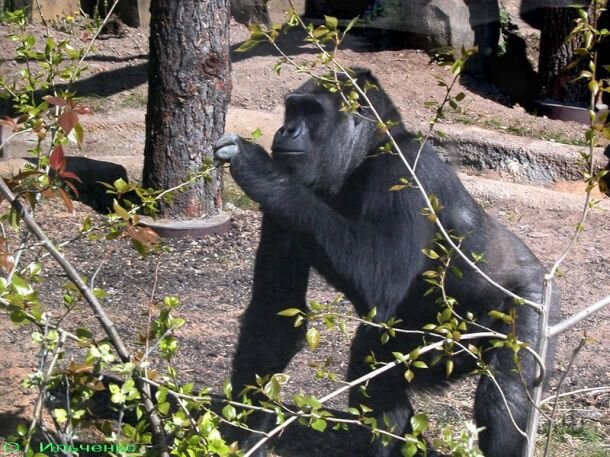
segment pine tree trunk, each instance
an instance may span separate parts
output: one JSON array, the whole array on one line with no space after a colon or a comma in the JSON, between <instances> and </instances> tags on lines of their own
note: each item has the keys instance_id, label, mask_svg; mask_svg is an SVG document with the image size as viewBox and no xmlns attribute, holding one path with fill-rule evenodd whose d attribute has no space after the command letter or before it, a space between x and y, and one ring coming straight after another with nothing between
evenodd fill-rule
<instances>
[{"instance_id":1,"label":"pine tree trunk","mask_svg":"<svg viewBox=\"0 0 610 457\"><path fill-rule=\"evenodd\" d=\"M229 48L229 0L153 0L151 4L149 79L149 91L146 121L146 139L143 178L144 186L159 189L171 188L185 181L193 173L201 169L212 156L212 146L224 131L225 117L231 90ZM195 218L217 214L221 209L221 176L214 173L209 181L200 180L183 192L176 193L172 202L162 206L162 217Z\"/></svg>"},{"instance_id":2,"label":"pine tree trunk","mask_svg":"<svg viewBox=\"0 0 610 457\"><path fill-rule=\"evenodd\" d=\"M539 71L541 88L540 95L542 99L551 99L566 104L585 107L588 105L588 95L586 83L582 80L574 81L583 69L580 64L567 70L566 66L575 58L574 50L580 46L579 40L575 38L568 38L575 25L574 21L578 16L577 9L568 7L555 7L553 8L545 8L543 15L543 22L541 32L539 63Z\"/></svg>"}]
</instances>

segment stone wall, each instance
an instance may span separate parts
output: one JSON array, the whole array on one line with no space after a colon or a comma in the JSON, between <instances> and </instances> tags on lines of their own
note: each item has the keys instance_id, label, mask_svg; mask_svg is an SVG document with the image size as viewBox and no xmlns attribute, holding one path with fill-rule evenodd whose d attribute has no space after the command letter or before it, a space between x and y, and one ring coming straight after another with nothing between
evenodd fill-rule
<instances>
[{"instance_id":1,"label":"stone wall","mask_svg":"<svg viewBox=\"0 0 610 457\"><path fill-rule=\"evenodd\" d=\"M117 14L126 25L134 27L148 26L150 19L150 0L120 0L115 10ZM39 0L42 8L44 17L47 19L52 20L59 16L70 14L82 7L86 13L92 14L98 0ZM282 23L285 19L285 13L289 8L289 0L269 0L268 5L269 15L272 23ZM0 0L0 12L5 8L18 8L29 7L31 11L36 10L36 4L34 0ZM304 14L306 0L296 0L294 3L299 14ZM32 18L36 22L40 21L40 15L35 11ZM249 0L240 0L247 4Z\"/></svg>"},{"instance_id":2,"label":"stone wall","mask_svg":"<svg viewBox=\"0 0 610 457\"><path fill-rule=\"evenodd\" d=\"M39 0L39 2L44 18L48 20L54 20L59 16L63 16L71 14L80 8L79 0ZM32 0L0 0L6 8L10 7L15 9L27 7L32 16L32 19L36 22L40 21L40 14L36 5L36 2Z\"/></svg>"}]
</instances>

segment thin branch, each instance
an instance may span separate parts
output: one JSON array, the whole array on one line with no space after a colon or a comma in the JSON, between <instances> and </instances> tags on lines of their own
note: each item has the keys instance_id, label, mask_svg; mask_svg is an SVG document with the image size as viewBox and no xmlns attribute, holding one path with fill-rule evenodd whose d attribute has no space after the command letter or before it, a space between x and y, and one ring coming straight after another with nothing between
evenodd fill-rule
<instances>
[{"instance_id":1,"label":"thin branch","mask_svg":"<svg viewBox=\"0 0 610 457\"><path fill-rule=\"evenodd\" d=\"M90 53L96 40L112 14L115 8L118 4L120 0L114 0L113 4L108 11L100 26L96 30L88 45L83 54L77 63L74 67L69 79L68 90L70 86L74 81L77 76L81 66L85 59Z\"/></svg>"},{"instance_id":2,"label":"thin branch","mask_svg":"<svg viewBox=\"0 0 610 457\"><path fill-rule=\"evenodd\" d=\"M24 129L26 130L21 130L13 133L6 138L5 140L0 143L0 150L4 148L11 140L18 136L22 134L29 133L31 132L31 129Z\"/></svg>"},{"instance_id":3,"label":"thin branch","mask_svg":"<svg viewBox=\"0 0 610 457\"><path fill-rule=\"evenodd\" d=\"M354 380L350 381L341 387L319 399L319 403L323 404L330 400L371 379L380 375L405 362L407 360L403 359L390 362ZM300 417L298 416L292 416L269 432L251 448L247 452L244 457L252 457L258 449L265 445L266 442L279 433ZM445 343L445 339L428 345L419 350L419 355L422 355L433 350L440 348ZM477 339L496 336L487 332L478 333L463 335L461 340L468 340Z\"/></svg>"},{"instance_id":4,"label":"thin branch","mask_svg":"<svg viewBox=\"0 0 610 457\"><path fill-rule=\"evenodd\" d=\"M356 316L346 315L342 315L338 313L330 312L323 312L318 314L314 314L313 319L319 316L339 317L347 320L351 320L361 324L385 330L391 327L382 323L376 323ZM485 335L480 338L495 338L503 340L507 340L509 336L479 324L473 321L467 321L454 311L453 314L458 318L467 323L478 327L485 331L476 333L476 335ZM446 340L446 336L441 334L428 331L403 329L399 327L392 327L390 328L397 333L408 335L419 335L438 338ZM530 353L536 361L540 370L544 374L546 370L544 361L535 349L520 340L516 340L516 344L521 345L523 350ZM462 335L462 340L464 336L472 335L474 333Z\"/></svg>"},{"instance_id":5,"label":"thin branch","mask_svg":"<svg viewBox=\"0 0 610 457\"><path fill-rule=\"evenodd\" d=\"M15 196L7 185L4 179L0 179L0 193L12 206L17 212L28 228L40 241L53 258L61 267L89 304L95 316L101 324L122 361L126 363L130 361L131 357L113 322L108 316L92 290L85 284L77 270L57 249L35 220L31 214ZM165 440L165 434L160 420L149 397L145 395L147 387L142 381L140 376L135 375L134 379L138 388L142 392L143 403L152 427L152 431L164 457L169 457Z\"/></svg>"},{"instance_id":6,"label":"thin branch","mask_svg":"<svg viewBox=\"0 0 610 457\"><path fill-rule=\"evenodd\" d=\"M42 382L38 398L34 409L32 423L31 421L27 436L29 437L24 450L24 455L27 455L30 445L30 439L39 420L42 422L42 410L46 397L48 386L46 383ZM65 335L61 334L52 359L47 368L46 373L42 374L46 380L51 376L62 352L62 348L65 341ZM44 354L41 358L41 362L44 363Z\"/></svg>"},{"instance_id":7,"label":"thin branch","mask_svg":"<svg viewBox=\"0 0 610 457\"><path fill-rule=\"evenodd\" d=\"M549 337L553 337L564 332L574 326L581 321L607 306L610 305L610 295L597 302L590 305L568 318L554 325L549 328Z\"/></svg>"},{"instance_id":8,"label":"thin branch","mask_svg":"<svg viewBox=\"0 0 610 457\"><path fill-rule=\"evenodd\" d=\"M548 273L545 277L543 287L543 309L538 319L536 351L544 361L546 359L550 341L549 330L549 310L552 304L553 294L553 275ZM534 457L537 432L541 413L539 407L543 392L544 382L539 382L533 389L531 397L531 401L528 407L527 425L526 429L528 446L522 452L522 457ZM538 372L537 378L542 381L542 372Z\"/></svg>"},{"instance_id":9,"label":"thin branch","mask_svg":"<svg viewBox=\"0 0 610 457\"><path fill-rule=\"evenodd\" d=\"M567 367L565 371L562 375L557 387L557 391L550 416L548 420L549 428L544 450L543 457L548 457L551 445L551 440L553 433L554 423L555 425L554 419L559 401L559 396L561 387L572 367L579 353L586 344L588 338L582 337L577 347L573 351ZM540 400L538 404L542 404Z\"/></svg>"},{"instance_id":10,"label":"thin branch","mask_svg":"<svg viewBox=\"0 0 610 457\"><path fill-rule=\"evenodd\" d=\"M590 394L594 395L597 394L610 393L610 386L605 387L596 387L579 389L547 397L540 402L540 406L550 402L556 399L583 394Z\"/></svg>"},{"instance_id":11,"label":"thin branch","mask_svg":"<svg viewBox=\"0 0 610 457\"><path fill-rule=\"evenodd\" d=\"M472 270L497 289L516 300L533 308L539 313L543 311L542 304L533 301L520 296L507 289L494 280L479 268L456 244L452 239L438 217L434 217L434 222L440 232L449 244ZM404 164L423 198L426 206L433 217L437 215L426 191L416 174L415 170L405 157L400 147L388 129L385 132L394 150ZM358 93L363 99L375 118L380 122L384 122L380 115L371 102L366 93L357 83L356 79L352 77L348 70L334 58L329 61L344 74ZM330 54L321 46L309 30L308 33L313 42L326 58L331 58ZM272 44L289 63L291 61L288 56L275 44L273 40L269 37ZM297 16L298 21L304 30L308 30L301 18ZM424 143L420 144L420 150L423 149Z\"/></svg>"},{"instance_id":12,"label":"thin branch","mask_svg":"<svg viewBox=\"0 0 610 457\"><path fill-rule=\"evenodd\" d=\"M153 279L153 283L147 313L147 317L145 345L145 354L147 354L144 358L145 361L148 356L149 352L150 336L150 331L152 323L152 314L154 303L155 296L157 288L160 265L160 258L157 258Z\"/></svg>"}]
</instances>

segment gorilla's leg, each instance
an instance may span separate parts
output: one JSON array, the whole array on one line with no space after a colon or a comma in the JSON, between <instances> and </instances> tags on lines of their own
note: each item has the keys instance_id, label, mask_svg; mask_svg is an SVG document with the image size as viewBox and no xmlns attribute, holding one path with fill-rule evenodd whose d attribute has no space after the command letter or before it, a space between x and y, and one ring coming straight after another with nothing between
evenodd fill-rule
<instances>
[{"instance_id":1,"label":"gorilla's leg","mask_svg":"<svg viewBox=\"0 0 610 457\"><path fill-rule=\"evenodd\" d=\"M378 426L383 428L385 423L390 424L392 434L400 435L411 432L410 419L414 413L407 394L407 386L404 376L404 370L400 367L396 367L370 380L366 385L366 395L362 394L357 387L350 391L349 403L353 408L363 404L373 409L372 413L377 420ZM369 326L363 326L358 329L351 348L350 361L348 372L348 380L354 380L370 372L371 368L364 361L372 352L377 360L389 362L393 360L391 353L394 339L382 346L379 331ZM395 440L384 446L380 439L376 439L373 448L372 455L379 457L402 457L400 450L402 443Z\"/></svg>"},{"instance_id":2,"label":"gorilla's leg","mask_svg":"<svg viewBox=\"0 0 610 457\"><path fill-rule=\"evenodd\" d=\"M238 342L233 362L232 379L233 389L236 395L247 385L256 385L256 376L264 376L282 372L299 348L304 338L305 326L294 328L294 319L277 315L281 311L288 308L306 309L305 297L308 279L309 266L300 256L296 239L265 215L263 219L261 238L256 258L252 296L251 302L242 319ZM254 413L248 418L248 426L253 429L266 431L276 420L271 415ZM230 439L239 441L241 449L248 449L261 438L261 435L247 433L239 431ZM248 394L255 404L261 398L256 395ZM256 456L263 456L267 453L263 448Z\"/></svg>"},{"instance_id":3,"label":"gorilla's leg","mask_svg":"<svg viewBox=\"0 0 610 457\"><path fill-rule=\"evenodd\" d=\"M515 360L515 354L511 348L490 349L485 359L488 367L495 378L495 383L488 375L482 375L477 388L474 407L477 426L486 428L479 434L479 446L486 457L520 457L526 441L522 433L526 431L529 408L529 392L536 381L537 371L537 363L532 355L524 350L518 352L518 360ZM537 330L539 316L534 310L526 306L522 306L517 310L516 329L517 337L534 347L538 339ZM540 294L521 294L534 301L540 302ZM511 329L504 329L505 334Z\"/></svg>"},{"instance_id":4,"label":"gorilla's leg","mask_svg":"<svg viewBox=\"0 0 610 457\"><path fill-rule=\"evenodd\" d=\"M486 428L479 434L479 446L486 457L519 457L525 444L525 440L516 427L523 431L526 429L529 404L528 395L521 376L517 370L513 359L514 355L512 351L507 349L497 349L489 359L488 364L498 384L497 386L489 376L482 375L477 388L475 400L475 417L477 426ZM523 360L521 364L531 366L532 362ZM524 372L531 372L531 369L525 369ZM525 381L530 384L532 379ZM510 410L510 416L507 409L507 405ZM526 359L532 359L528 355Z\"/></svg>"}]
</instances>

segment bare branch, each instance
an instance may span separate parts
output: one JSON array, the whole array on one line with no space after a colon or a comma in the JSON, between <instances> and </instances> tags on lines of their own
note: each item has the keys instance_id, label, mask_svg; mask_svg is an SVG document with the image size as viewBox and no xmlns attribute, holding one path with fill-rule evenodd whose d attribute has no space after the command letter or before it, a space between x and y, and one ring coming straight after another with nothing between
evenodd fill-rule
<instances>
[{"instance_id":1,"label":"bare branch","mask_svg":"<svg viewBox=\"0 0 610 457\"><path fill-rule=\"evenodd\" d=\"M554 400L566 397L579 395L584 394L590 394L592 395L606 393L610 393L610 386L605 387L596 387L579 389L571 391L548 397L541 401L541 406Z\"/></svg>"},{"instance_id":2,"label":"bare branch","mask_svg":"<svg viewBox=\"0 0 610 457\"><path fill-rule=\"evenodd\" d=\"M544 451L543 456L547 457L549 454L551 443L552 433L553 435L554 419L558 405L560 389L566 377L570 371L578 355L581 350L586 344L587 339L583 336L577 346L573 351L567 367L561 378L557 387L557 391L550 416L548 420L549 425L549 429L547 433L547 437ZM541 404L541 401L538 403Z\"/></svg>"},{"instance_id":3,"label":"bare branch","mask_svg":"<svg viewBox=\"0 0 610 457\"><path fill-rule=\"evenodd\" d=\"M607 306L610 305L610 295L597 302L590 305L568 318L554 325L549 328L549 337L552 337L562 333L569 329L581 321Z\"/></svg>"},{"instance_id":4,"label":"bare branch","mask_svg":"<svg viewBox=\"0 0 610 457\"><path fill-rule=\"evenodd\" d=\"M7 185L4 179L0 179L0 193L12 206L17 212L28 228L61 267L89 304L94 314L104 329L123 363L129 362L131 358L129 353L113 322L108 316L92 290L85 284L77 270L61 253L34 219L32 215L15 196ZM134 374L134 379L142 395L143 403L152 427L155 439L161 449L161 455L168 457L167 447L165 441L165 435L159 418L150 399L148 386L143 383L140 376Z\"/></svg>"}]
</instances>

